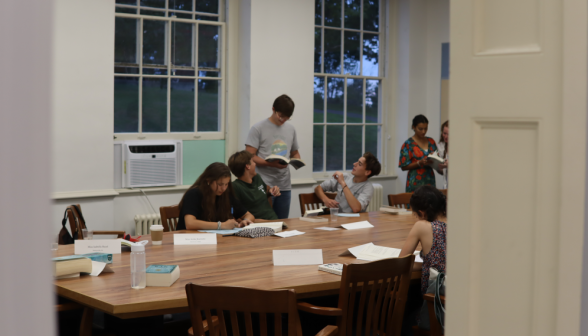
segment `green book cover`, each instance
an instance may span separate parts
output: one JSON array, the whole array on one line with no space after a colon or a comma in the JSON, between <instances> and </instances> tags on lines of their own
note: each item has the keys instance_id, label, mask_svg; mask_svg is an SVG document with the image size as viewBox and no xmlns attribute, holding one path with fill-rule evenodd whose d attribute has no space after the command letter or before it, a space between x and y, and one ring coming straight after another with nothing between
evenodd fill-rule
<instances>
[{"instance_id":1,"label":"green book cover","mask_svg":"<svg viewBox=\"0 0 588 336\"><path fill-rule=\"evenodd\" d=\"M112 264L112 260L113 258L112 254L108 253L90 253L86 254L81 255L88 258L89 258L94 261L107 263L108 264Z\"/></svg>"},{"instance_id":2,"label":"green book cover","mask_svg":"<svg viewBox=\"0 0 588 336\"><path fill-rule=\"evenodd\" d=\"M146 273L166 274L172 273L178 265L151 265L147 268Z\"/></svg>"}]
</instances>

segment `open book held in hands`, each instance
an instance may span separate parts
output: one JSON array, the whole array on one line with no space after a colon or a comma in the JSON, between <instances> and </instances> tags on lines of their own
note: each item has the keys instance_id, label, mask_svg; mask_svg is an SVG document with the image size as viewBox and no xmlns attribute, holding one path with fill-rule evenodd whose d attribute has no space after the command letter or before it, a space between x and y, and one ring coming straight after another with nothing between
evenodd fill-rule
<instances>
[{"instance_id":1,"label":"open book held in hands","mask_svg":"<svg viewBox=\"0 0 588 336\"><path fill-rule=\"evenodd\" d=\"M429 155L427 159L431 159L431 167L436 170L439 170L439 164L444 163L445 161L445 159L441 158L438 153L438 151L435 151L435 152Z\"/></svg>"},{"instance_id":2,"label":"open book held in hands","mask_svg":"<svg viewBox=\"0 0 588 336\"><path fill-rule=\"evenodd\" d=\"M304 161L302 159L294 158L288 159L285 157L280 155L272 154L264 159L268 162L273 162L278 161L280 164L285 165L289 164L291 165L297 170L305 165Z\"/></svg>"}]
</instances>

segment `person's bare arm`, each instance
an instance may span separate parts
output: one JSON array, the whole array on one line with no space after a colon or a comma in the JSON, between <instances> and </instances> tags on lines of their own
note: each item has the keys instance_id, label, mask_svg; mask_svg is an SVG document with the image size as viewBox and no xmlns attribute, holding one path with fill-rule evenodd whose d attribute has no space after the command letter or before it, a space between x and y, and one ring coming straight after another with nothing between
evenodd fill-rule
<instances>
[{"instance_id":1,"label":"person's bare arm","mask_svg":"<svg viewBox=\"0 0 588 336\"><path fill-rule=\"evenodd\" d=\"M291 151L290 154L290 158L296 158L300 159L301 158L300 155L299 151L297 150L293 151Z\"/></svg>"},{"instance_id":2,"label":"person's bare arm","mask_svg":"<svg viewBox=\"0 0 588 336\"><path fill-rule=\"evenodd\" d=\"M186 229L191 230L217 230L218 226L218 222L210 222L196 219L196 217L192 215L185 215L184 218L186 226ZM233 228L238 227L239 223L233 219L230 219L221 223L221 229L230 230L235 229Z\"/></svg>"},{"instance_id":3,"label":"person's bare arm","mask_svg":"<svg viewBox=\"0 0 588 336\"><path fill-rule=\"evenodd\" d=\"M258 149L251 146L246 145L246 149L249 153L253 154L253 158L252 159L256 164L256 165L261 167L262 166L273 167L282 169L288 167L288 165L284 165L278 164L280 163L276 161L274 162L268 162L261 158L257 155Z\"/></svg>"},{"instance_id":4,"label":"person's bare arm","mask_svg":"<svg viewBox=\"0 0 588 336\"><path fill-rule=\"evenodd\" d=\"M329 198L324 192L324 191L320 185L318 185L315 189L315 194L316 194L318 198L322 200L326 207L331 208L338 208L339 204L338 202L334 200Z\"/></svg>"},{"instance_id":5,"label":"person's bare arm","mask_svg":"<svg viewBox=\"0 0 588 336\"><path fill-rule=\"evenodd\" d=\"M255 221L255 217L249 212L247 212L242 218L242 219L239 223L239 227L243 227L248 225L254 222Z\"/></svg>"},{"instance_id":6,"label":"person's bare arm","mask_svg":"<svg viewBox=\"0 0 588 336\"><path fill-rule=\"evenodd\" d=\"M413 226L403 246L399 255L399 257L402 257L408 255L413 254L421 239L420 236L420 225L418 225L420 221Z\"/></svg>"},{"instance_id":7,"label":"person's bare arm","mask_svg":"<svg viewBox=\"0 0 588 336\"><path fill-rule=\"evenodd\" d=\"M431 161L428 159L427 158L423 158L423 159L405 166L401 167L401 170L404 171L418 169L423 168L428 165L430 165Z\"/></svg>"}]
</instances>

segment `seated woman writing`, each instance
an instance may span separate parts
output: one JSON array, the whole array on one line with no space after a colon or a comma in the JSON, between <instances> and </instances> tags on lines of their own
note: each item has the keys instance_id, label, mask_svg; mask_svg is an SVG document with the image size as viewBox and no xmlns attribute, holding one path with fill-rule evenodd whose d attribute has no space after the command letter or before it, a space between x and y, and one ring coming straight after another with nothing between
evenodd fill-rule
<instances>
[{"instance_id":1,"label":"seated woman writing","mask_svg":"<svg viewBox=\"0 0 588 336\"><path fill-rule=\"evenodd\" d=\"M422 186L415 191L410 200L410 205L414 213L418 219L411 230L404 244L400 254L402 256L413 254L419 243L422 245L421 256L423 260L421 284L421 294L425 294L427 290L429 282L429 275L430 268L434 267L440 272L446 272L446 198L439 190L432 186Z\"/></svg>"},{"instance_id":2,"label":"seated woman writing","mask_svg":"<svg viewBox=\"0 0 588 336\"><path fill-rule=\"evenodd\" d=\"M176 230L219 230L221 229L228 230L248 225L254 221L255 217L246 210L234 196L231 180L231 173L228 167L224 163L216 162L209 165L192 186L187 190L179 204L180 214Z\"/></svg>"}]
</instances>

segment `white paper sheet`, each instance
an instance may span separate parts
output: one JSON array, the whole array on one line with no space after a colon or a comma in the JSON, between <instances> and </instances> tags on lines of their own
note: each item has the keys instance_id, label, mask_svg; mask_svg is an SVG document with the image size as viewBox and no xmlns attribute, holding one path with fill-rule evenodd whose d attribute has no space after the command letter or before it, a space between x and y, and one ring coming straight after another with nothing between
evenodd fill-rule
<instances>
[{"instance_id":1,"label":"white paper sheet","mask_svg":"<svg viewBox=\"0 0 588 336\"><path fill-rule=\"evenodd\" d=\"M357 258L358 256L363 250L364 249L369 246L373 246L375 245L371 242L366 244L365 244L354 247L348 249L349 252Z\"/></svg>"},{"instance_id":2,"label":"white paper sheet","mask_svg":"<svg viewBox=\"0 0 588 336\"><path fill-rule=\"evenodd\" d=\"M89 274L92 276L97 276L102 273L112 273L114 272L109 265L103 262L92 261L92 272Z\"/></svg>"},{"instance_id":3,"label":"white paper sheet","mask_svg":"<svg viewBox=\"0 0 588 336\"><path fill-rule=\"evenodd\" d=\"M318 227L314 229L318 229L321 230L330 231L341 230L341 228L329 227Z\"/></svg>"},{"instance_id":4,"label":"white paper sheet","mask_svg":"<svg viewBox=\"0 0 588 336\"><path fill-rule=\"evenodd\" d=\"M277 233L274 234L277 236L279 236L285 238L300 235L304 234L306 232L301 232L296 230L293 230L289 231L284 231Z\"/></svg>"},{"instance_id":5,"label":"white paper sheet","mask_svg":"<svg viewBox=\"0 0 588 336\"><path fill-rule=\"evenodd\" d=\"M374 244L367 246L358 253L357 258L363 260L374 261L389 258L398 258L402 249L383 247L385 246L378 246Z\"/></svg>"},{"instance_id":6,"label":"white paper sheet","mask_svg":"<svg viewBox=\"0 0 588 336\"><path fill-rule=\"evenodd\" d=\"M337 216L342 217L358 217L361 215L358 213L338 213Z\"/></svg>"},{"instance_id":7,"label":"white paper sheet","mask_svg":"<svg viewBox=\"0 0 588 336\"><path fill-rule=\"evenodd\" d=\"M348 230L358 229L367 228L375 227L367 221L362 221L358 222L345 224L343 224L340 226Z\"/></svg>"},{"instance_id":8,"label":"white paper sheet","mask_svg":"<svg viewBox=\"0 0 588 336\"><path fill-rule=\"evenodd\" d=\"M323 264L323 260L322 249L301 249L299 250L273 250L273 262L275 266L303 265L318 265Z\"/></svg>"}]
</instances>

